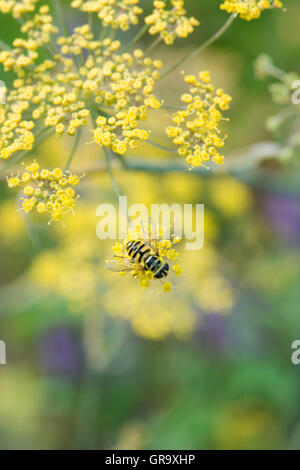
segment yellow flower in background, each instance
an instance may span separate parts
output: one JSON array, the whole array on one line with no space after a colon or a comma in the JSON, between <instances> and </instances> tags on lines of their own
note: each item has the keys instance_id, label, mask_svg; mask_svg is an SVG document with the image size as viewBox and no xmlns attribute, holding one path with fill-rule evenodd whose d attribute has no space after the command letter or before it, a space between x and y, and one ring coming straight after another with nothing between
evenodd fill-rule
<instances>
[{"instance_id":1,"label":"yellow flower in background","mask_svg":"<svg viewBox=\"0 0 300 470\"><path fill-rule=\"evenodd\" d=\"M129 29L130 25L138 25L138 17L143 11L138 5L140 0L73 0L71 4L72 8L77 8L84 12L92 13L96 13L99 19L101 20L104 27L110 26L114 29L120 28L121 30L125 31Z\"/></svg>"},{"instance_id":2,"label":"yellow flower in background","mask_svg":"<svg viewBox=\"0 0 300 470\"><path fill-rule=\"evenodd\" d=\"M75 203L80 196L75 191L73 187L79 184L80 180L83 176L80 177L68 171L64 172L61 168L56 168L52 170L44 169L40 169L39 165L36 160L27 166L21 175L7 177L7 183L10 188L17 187L23 190L24 197L21 198L22 202L22 210L27 214L35 208L39 214L50 213L51 217L50 223L53 221L60 221L62 217L70 212L74 212L73 208Z\"/></svg>"},{"instance_id":3,"label":"yellow flower in background","mask_svg":"<svg viewBox=\"0 0 300 470\"><path fill-rule=\"evenodd\" d=\"M4 423L10 435L14 433L16 439L24 439L24 435L29 436L36 436L36 431L40 418L40 414L43 408L44 399L41 388L39 388L37 375L33 371L18 364L14 367L8 368L1 378L0 399L0 417L1 423ZM20 400L20 391L22 394L23 400Z\"/></svg>"},{"instance_id":4,"label":"yellow flower in background","mask_svg":"<svg viewBox=\"0 0 300 470\"><path fill-rule=\"evenodd\" d=\"M198 27L200 23L195 17L188 18L185 16L186 12L183 0L166 0L168 1L155 0L153 3L154 9L153 13L145 18L145 23L150 26L149 31L150 35L155 35L159 34L160 38L164 40L165 44L170 45L173 43L176 38L185 38L194 31L194 27ZM170 3L171 9L167 9L168 3Z\"/></svg>"},{"instance_id":5,"label":"yellow flower in background","mask_svg":"<svg viewBox=\"0 0 300 470\"><path fill-rule=\"evenodd\" d=\"M283 8L283 3L279 0L226 0L221 4L220 8L230 13L235 13L239 15L243 19L248 21L259 18L263 10L275 8Z\"/></svg>"},{"instance_id":6,"label":"yellow flower in background","mask_svg":"<svg viewBox=\"0 0 300 470\"><path fill-rule=\"evenodd\" d=\"M224 156L220 154L219 149L223 147L225 138L220 135L219 124L223 118L222 111L228 110L231 97L224 93L223 89L216 89L211 82L210 72L204 71L197 75L189 75L185 76L185 82L190 85L190 91L181 96L181 100L185 105L185 109L178 111L171 116L173 123L177 126L169 126L166 130L167 134L178 148L178 153L186 158L187 163L193 167L198 166L203 166L207 167L207 162L212 161L217 164L223 164L224 160Z\"/></svg>"},{"instance_id":7,"label":"yellow flower in background","mask_svg":"<svg viewBox=\"0 0 300 470\"><path fill-rule=\"evenodd\" d=\"M205 208L204 219L204 226L205 240L208 242L214 241L217 237L219 233L219 227L216 219L214 215L209 209Z\"/></svg>"},{"instance_id":8,"label":"yellow flower in background","mask_svg":"<svg viewBox=\"0 0 300 470\"><path fill-rule=\"evenodd\" d=\"M169 275L170 269L170 262L178 260L179 256L178 251L174 249L173 245L177 243L181 240L175 239L170 240L163 237L165 230L162 226L157 228L152 225L148 224L146 231L142 225L136 224L134 228L129 228L127 236L123 243L116 242L112 248L115 259L107 262L106 267L108 270L118 272L122 274L130 273L134 278L138 279L138 283L143 289L152 285L154 281L161 280L163 292L169 292L173 284L169 281L163 281ZM177 276L181 273L181 269L177 261L174 272Z\"/></svg>"},{"instance_id":9,"label":"yellow flower in background","mask_svg":"<svg viewBox=\"0 0 300 470\"><path fill-rule=\"evenodd\" d=\"M211 199L215 206L228 216L237 216L247 211L250 207L252 203L252 194L248 187L235 179L228 177L224 177L220 178L216 178L211 181L209 187L210 195Z\"/></svg>"},{"instance_id":10,"label":"yellow flower in background","mask_svg":"<svg viewBox=\"0 0 300 470\"><path fill-rule=\"evenodd\" d=\"M67 228L62 228L61 224L56 224L53 228L58 244L57 248L45 251L36 256L26 277L40 293L50 293L66 299L70 312L88 314L91 310L119 321L126 320L137 335L147 339L162 340L171 335L184 339L192 334L204 314L217 313L222 314L227 313L236 302L236 296L229 281L220 268L222 264L219 253L209 242L207 236L205 246L200 252L190 252L180 249L180 264L176 254L169 277L165 278L165 282L176 281L170 293L164 295L161 289L140 289L130 276L116 276L104 269L104 254L110 245L110 241L99 242L95 234L95 228L97 221L94 204L82 204L77 217L68 217ZM124 251L124 244L119 242L115 246L114 255ZM170 251L173 259L175 254L170 249L170 240L161 249ZM176 270L180 274L181 264L187 267L177 279ZM140 230L135 236L142 238ZM156 180L153 176L153 191ZM208 211L205 216L211 216ZM126 185L130 185L129 179Z\"/></svg>"},{"instance_id":11,"label":"yellow flower in background","mask_svg":"<svg viewBox=\"0 0 300 470\"><path fill-rule=\"evenodd\" d=\"M220 314L226 314L232 309L235 304L235 297L233 293L232 288L229 282L217 272L215 271L206 276L202 279L194 293L195 299L201 310L207 313L212 313L216 312Z\"/></svg>"},{"instance_id":12,"label":"yellow flower in background","mask_svg":"<svg viewBox=\"0 0 300 470\"><path fill-rule=\"evenodd\" d=\"M16 202L11 200L6 200L1 204L0 209L1 231L0 238L9 244L13 244L17 241L23 241L25 233L25 227L22 219L16 212Z\"/></svg>"},{"instance_id":13,"label":"yellow flower in background","mask_svg":"<svg viewBox=\"0 0 300 470\"><path fill-rule=\"evenodd\" d=\"M130 421L125 423L121 430L116 446L113 448L120 450L129 450L127 449L137 450L142 449L144 445L147 429L146 425L142 422L133 420L135 421Z\"/></svg>"},{"instance_id":14,"label":"yellow flower in background","mask_svg":"<svg viewBox=\"0 0 300 470\"><path fill-rule=\"evenodd\" d=\"M225 449L239 449L260 448L260 444L266 435L270 435L270 445L274 445L274 440L280 437L280 428L276 418L271 413L266 404L251 402L251 397L242 402L237 402L232 405L224 412L219 426L216 426L216 439L218 448Z\"/></svg>"},{"instance_id":15,"label":"yellow flower in background","mask_svg":"<svg viewBox=\"0 0 300 470\"><path fill-rule=\"evenodd\" d=\"M29 13L34 11L35 7L35 3L36 4L38 0L0 0L0 9L1 13L5 14L10 13L14 18L18 19L22 17L25 13Z\"/></svg>"},{"instance_id":16,"label":"yellow flower in background","mask_svg":"<svg viewBox=\"0 0 300 470\"><path fill-rule=\"evenodd\" d=\"M66 245L54 250L45 251L36 257L28 273L28 279L42 290L57 294L60 298L65 298L68 302L70 310L74 313L83 313L97 304L97 294L96 292L97 278L95 270L91 261L92 256L96 253L96 248L92 243L92 239L88 244L86 239L82 239L79 237L73 237L72 242L69 237Z\"/></svg>"},{"instance_id":17,"label":"yellow flower in background","mask_svg":"<svg viewBox=\"0 0 300 470\"><path fill-rule=\"evenodd\" d=\"M118 295L114 295L114 286L107 290L102 299L104 310L113 318L117 318L124 319L130 322L135 333L140 336L152 340L163 340L171 334L180 339L186 339L192 334L196 326L197 319L197 315L189 303L186 291L182 292L177 289L172 295L166 296L156 290L151 289L144 291L137 289L127 279L124 283L118 287Z\"/></svg>"},{"instance_id":18,"label":"yellow flower in background","mask_svg":"<svg viewBox=\"0 0 300 470\"><path fill-rule=\"evenodd\" d=\"M236 295L230 282L220 268L222 261L216 249L213 245L206 243L203 249L199 252L187 252L184 257L184 261L188 268L185 275L185 281L189 288L191 297L202 313L210 313L227 314L233 308L236 303Z\"/></svg>"}]
</instances>

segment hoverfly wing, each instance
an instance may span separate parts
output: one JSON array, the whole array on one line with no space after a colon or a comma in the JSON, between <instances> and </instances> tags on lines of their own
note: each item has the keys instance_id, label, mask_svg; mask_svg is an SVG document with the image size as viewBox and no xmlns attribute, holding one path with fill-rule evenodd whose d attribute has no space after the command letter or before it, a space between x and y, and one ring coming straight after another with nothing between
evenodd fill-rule
<instances>
[{"instance_id":1,"label":"hoverfly wing","mask_svg":"<svg viewBox=\"0 0 300 470\"><path fill-rule=\"evenodd\" d=\"M149 246L156 255L159 255L159 248L158 246L159 234L158 230L157 225L153 217L148 217L147 222L145 227L142 222L142 224L141 224L144 236L144 241L147 246Z\"/></svg>"},{"instance_id":2,"label":"hoverfly wing","mask_svg":"<svg viewBox=\"0 0 300 470\"><path fill-rule=\"evenodd\" d=\"M143 267L139 265L132 260L127 259L123 258L125 259L118 259L110 261L108 261L105 267L110 271L117 272L127 272L141 270L143 269Z\"/></svg>"}]
</instances>

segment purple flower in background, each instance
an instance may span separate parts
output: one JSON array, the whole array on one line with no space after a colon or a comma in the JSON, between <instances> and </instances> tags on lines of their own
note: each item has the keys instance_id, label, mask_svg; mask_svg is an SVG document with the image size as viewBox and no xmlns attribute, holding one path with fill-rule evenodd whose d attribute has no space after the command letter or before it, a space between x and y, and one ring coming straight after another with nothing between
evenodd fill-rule
<instances>
[{"instance_id":1,"label":"purple flower in background","mask_svg":"<svg viewBox=\"0 0 300 470\"><path fill-rule=\"evenodd\" d=\"M73 330L67 327L58 327L43 334L38 343L38 359L41 365L43 371L51 375L62 375L70 378L74 378L80 375L83 367L83 353L79 339Z\"/></svg>"},{"instance_id":2,"label":"purple flower in background","mask_svg":"<svg viewBox=\"0 0 300 470\"><path fill-rule=\"evenodd\" d=\"M202 322L197 334L197 338L201 345L203 347L208 351L215 354L220 354L223 350L227 348L228 342L228 338L227 319L218 314L208 314L203 316Z\"/></svg>"},{"instance_id":3,"label":"purple flower in background","mask_svg":"<svg viewBox=\"0 0 300 470\"><path fill-rule=\"evenodd\" d=\"M274 194L267 194L263 196L262 204L266 218L279 237L287 241L298 244L300 240L300 200L297 198L290 195Z\"/></svg>"}]
</instances>

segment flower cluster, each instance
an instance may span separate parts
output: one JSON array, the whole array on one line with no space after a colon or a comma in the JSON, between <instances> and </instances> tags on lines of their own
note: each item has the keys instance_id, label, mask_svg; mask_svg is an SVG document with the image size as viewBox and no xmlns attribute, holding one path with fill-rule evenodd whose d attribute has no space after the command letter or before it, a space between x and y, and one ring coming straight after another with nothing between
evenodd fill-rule
<instances>
[{"instance_id":1,"label":"flower cluster","mask_svg":"<svg viewBox=\"0 0 300 470\"><path fill-rule=\"evenodd\" d=\"M22 25L21 30L22 34L27 34L28 38L21 43L22 39L16 39L20 44L20 46L14 43L14 47L22 47L28 50L35 50L42 45L50 42L50 38L52 34L56 34L58 32L58 28L53 25L53 19L49 12L49 8L46 4L39 9L38 13L34 15L33 19L28 20Z\"/></svg>"},{"instance_id":2,"label":"flower cluster","mask_svg":"<svg viewBox=\"0 0 300 470\"><path fill-rule=\"evenodd\" d=\"M107 38L102 41L95 40L89 25L85 25L75 28L73 34L68 37L58 37L57 42L61 52L54 55L53 61L48 59L40 61L38 48L41 43L50 43L51 35L56 32L48 7L43 6L34 18L23 25L23 31L28 38L14 40L15 49L2 51L0 57L6 71L13 70L17 75L13 89L7 94L6 105L0 109L0 158L7 158L19 150L31 150L35 140L33 130L42 121L42 126L54 128L59 137L65 132L73 136L80 126L86 126L91 107L100 115L99 107L104 108L108 113L107 125L103 129L103 123L100 118L93 138L100 146L104 145L123 155L128 146L135 149L137 140L145 140L149 134L144 130L138 128L138 123L147 119L147 109L158 109L161 104L153 93L155 83L159 78L159 71L163 62L144 57L142 50L135 50L132 54L119 52L122 43Z\"/></svg>"},{"instance_id":3,"label":"flower cluster","mask_svg":"<svg viewBox=\"0 0 300 470\"><path fill-rule=\"evenodd\" d=\"M170 261L177 262L171 268L177 277L182 271L180 264L178 264L179 253L174 247L175 244L180 242L181 240L173 237L172 240L164 238L165 229L161 226L156 229L149 225L146 233L142 225L138 224L135 227L128 230L127 238L121 243L117 242L112 248L116 260L112 262L108 262L107 268L115 271L119 271L122 275L129 271L133 277L138 279L139 285L143 288L149 287L153 282L157 281L153 272L143 267L143 265L133 261L133 257L130 257L126 249L127 243L133 241L141 241L149 247L152 253L159 257L162 262L166 262L169 264ZM166 281L162 282L163 293L170 290L172 286L172 282Z\"/></svg>"},{"instance_id":4,"label":"flower cluster","mask_svg":"<svg viewBox=\"0 0 300 470\"><path fill-rule=\"evenodd\" d=\"M172 7L170 10L166 9L167 5L167 1L155 0L154 3L154 10L152 14L145 18L146 25L150 25L149 32L152 35L159 34L167 45L171 45L176 38L185 38L194 31L194 28L200 24L198 20L193 17L189 18L185 17L186 11L184 8L184 0L171 0Z\"/></svg>"},{"instance_id":5,"label":"flower cluster","mask_svg":"<svg viewBox=\"0 0 300 470\"><path fill-rule=\"evenodd\" d=\"M229 13L234 13L239 15L243 19L248 21L259 18L263 10L274 8L281 8L284 6L280 0L225 0L223 4L221 4L220 8L227 11Z\"/></svg>"},{"instance_id":6,"label":"flower cluster","mask_svg":"<svg viewBox=\"0 0 300 470\"><path fill-rule=\"evenodd\" d=\"M25 38L16 38L13 42L13 49L9 50L5 50L0 53L0 63L2 63L5 71L9 71L13 70L18 76L24 78L25 74L26 73L31 70L35 62L39 56L37 49L41 46L50 42L50 35L58 32L58 29L54 26L52 17L49 13L49 7L45 5L40 8L38 14L35 15L32 20L29 20L22 25L21 31L25 36Z\"/></svg>"},{"instance_id":7,"label":"flower cluster","mask_svg":"<svg viewBox=\"0 0 300 470\"><path fill-rule=\"evenodd\" d=\"M162 62L158 60L153 60L144 56L142 50L135 50L132 56L128 53L112 55L108 60L101 60L102 68L98 68L98 73L94 80L97 84L96 97L96 102L105 107L110 107L114 109L114 115L108 117L100 115L97 120L97 128L93 131L94 141L102 147L103 146L110 148L115 152L119 154L124 154L129 146L133 149L137 148L137 140L146 140L150 134L146 131L138 128L139 122L147 120L149 109L157 109L162 105L153 93L155 83L159 78L159 74L158 70L162 67ZM120 46L119 41L114 41L113 44ZM93 75L95 70L93 66Z\"/></svg>"},{"instance_id":8,"label":"flower cluster","mask_svg":"<svg viewBox=\"0 0 300 470\"><path fill-rule=\"evenodd\" d=\"M26 151L32 150L35 139L33 134L31 131L34 126L34 122L22 119L22 112L27 109L26 102L22 101L18 103L15 103L10 112L6 115L3 109L0 110L0 123L1 127L0 134L0 158L7 159L14 153L20 150L28 150Z\"/></svg>"},{"instance_id":9,"label":"flower cluster","mask_svg":"<svg viewBox=\"0 0 300 470\"><path fill-rule=\"evenodd\" d=\"M142 140L146 140L149 136L149 132L135 127L138 118L139 108L129 108L128 112L119 112L116 117L107 118L102 116L99 116L96 121L98 127L94 132L94 141L102 147L103 146L111 148L114 153L122 155L126 152L128 146L133 149L137 149L137 139Z\"/></svg>"},{"instance_id":10,"label":"flower cluster","mask_svg":"<svg viewBox=\"0 0 300 470\"><path fill-rule=\"evenodd\" d=\"M224 93L223 89L216 89L211 82L210 72L206 71L198 73L198 78L194 75L189 75L185 76L185 82L191 86L190 92L182 95L181 100L186 105L185 109L177 111L171 117L176 126L169 126L166 130L168 135L179 148L178 153L186 158L187 163L193 166L191 167L204 165L211 160L217 164L222 164L224 161L224 156L219 153L219 149L223 146L225 137L221 137L218 127L222 118L222 111L227 110L231 99L229 95Z\"/></svg>"},{"instance_id":11,"label":"flower cluster","mask_svg":"<svg viewBox=\"0 0 300 470\"><path fill-rule=\"evenodd\" d=\"M104 309L112 318L117 319L127 320L136 334L144 338L156 341L162 340L166 338L170 335L174 335L177 339L185 339L189 337L195 329L197 321L197 315L188 299L187 291L178 290L174 289L171 296L167 295L161 295L160 291L155 292L151 289L145 290L137 289L123 278L122 283L118 283L103 292L101 300ZM117 291L119 295L113 295Z\"/></svg>"},{"instance_id":12,"label":"flower cluster","mask_svg":"<svg viewBox=\"0 0 300 470\"><path fill-rule=\"evenodd\" d=\"M102 21L103 26L109 26L115 29L120 28L124 31L128 30L131 25L138 25L138 16L144 11L138 6L139 0L73 0L71 4L72 8L77 8L84 12L97 13L98 18Z\"/></svg>"},{"instance_id":13,"label":"flower cluster","mask_svg":"<svg viewBox=\"0 0 300 470\"><path fill-rule=\"evenodd\" d=\"M22 188L24 196L21 198L22 202L22 210L27 214L35 208L39 214L50 213L51 217L50 222L61 220L63 216L70 212L73 212L73 206L79 197L73 188L79 183L82 176L80 177L67 171L64 173L62 169L56 168L52 170L44 169L40 169L39 165L35 160L23 170L21 174L13 175L7 178L7 183L10 188Z\"/></svg>"},{"instance_id":14,"label":"flower cluster","mask_svg":"<svg viewBox=\"0 0 300 470\"><path fill-rule=\"evenodd\" d=\"M33 12L35 8L35 3L39 0L0 0L0 12L4 14L11 13L14 18L18 19L22 17L25 13Z\"/></svg>"},{"instance_id":15,"label":"flower cluster","mask_svg":"<svg viewBox=\"0 0 300 470\"><path fill-rule=\"evenodd\" d=\"M32 70L32 67L39 56L37 49L41 46L50 42L51 35L57 33L58 29L53 24L53 19L49 12L49 7L45 5L39 8L38 14L35 14L33 18L22 24L21 31L25 36L24 38L16 38L13 43L13 49L1 51L0 56L0 63L3 64L5 71L13 70L19 76L24 77L25 72Z\"/></svg>"}]
</instances>

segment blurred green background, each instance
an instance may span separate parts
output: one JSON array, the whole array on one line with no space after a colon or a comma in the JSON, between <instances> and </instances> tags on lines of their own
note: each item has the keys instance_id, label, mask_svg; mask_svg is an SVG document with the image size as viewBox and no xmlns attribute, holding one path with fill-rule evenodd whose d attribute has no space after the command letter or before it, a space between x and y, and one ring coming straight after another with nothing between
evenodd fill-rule
<instances>
[{"instance_id":1,"label":"blurred green background","mask_svg":"<svg viewBox=\"0 0 300 470\"><path fill-rule=\"evenodd\" d=\"M300 337L299 309L300 233L299 191L290 191L285 182L287 168L271 164L276 174L276 186L261 179L248 178L246 169L241 180L224 173L201 176L189 172L156 174L116 172L116 180L131 202L205 203L205 248L199 252L182 252L184 272L173 292L164 295L142 290L134 282L104 271L104 261L110 256L110 244L96 239L96 206L102 202L115 202L109 179L105 174L94 174L83 182L76 216L67 217L66 228L47 224L40 219L23 217L18 213L14 191L8 191L5 181L0 182L0 337L7 344L7 365L0 365L0 448L64 449L259 449L300 448L300 368L291 363L291 343ZM238 19L218 42L195 60L182 68L188 73L210 68L214 82L231 94L233 100L226 131L229 135L226 151L272 139L265 127L265 120L280 109L272 102L266 86L273 80L257 81L252 65L259 54L267 52L282 69L299 72L299 1L286 0L287 11L266 11L259 20L248 23ZM211 36L227 18L216 0L185 0L188 13L198 18L202 24L189 39L177 42L173 48L159 47L155 54L170 64ZM71 137L63 140L50 139L34 152L39 161L53 167L65 162L72 144ZM99 149L84 143L89 140L88 130L73 163L73 168L82 168L104 158ZM182 88L178 72L159 86L159 93L168 103L177 104ZM0 15L1 39L10 42L18 35L19 24L9 17ZM153 140L164 142L165 111L161 111L151 121ZM145 144L140 154L164 160L168 157ZM74 26L86 20L83 15L68 9L68 24ZM0 71L0 78L8 83L13 78ZM132 32L122 34L122 41L130 41ZM141 0L149 12L152 2ZM151 40L145 37L145 48Z\"/></svg>"}]
</instances>

